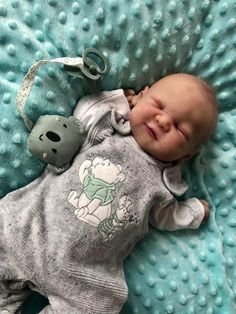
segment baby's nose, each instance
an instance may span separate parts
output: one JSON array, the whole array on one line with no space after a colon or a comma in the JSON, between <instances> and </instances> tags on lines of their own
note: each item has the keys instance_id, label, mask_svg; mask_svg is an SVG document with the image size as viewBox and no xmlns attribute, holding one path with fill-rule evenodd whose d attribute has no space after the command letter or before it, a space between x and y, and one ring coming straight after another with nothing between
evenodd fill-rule
<instances>
[{"instance_id":1,"label":"baby's nose","mask_svg":"<svg viewBox=\"0 0 236 314\"><path fill-rule=\"evenodd\" d=\"M171 127L172 121L170 116L166 114L160 114L162 115L157 115L155 118L156 122L157 120L158 125L164 132L168 132L169 131Z\"/></svg>"}]
</instances>

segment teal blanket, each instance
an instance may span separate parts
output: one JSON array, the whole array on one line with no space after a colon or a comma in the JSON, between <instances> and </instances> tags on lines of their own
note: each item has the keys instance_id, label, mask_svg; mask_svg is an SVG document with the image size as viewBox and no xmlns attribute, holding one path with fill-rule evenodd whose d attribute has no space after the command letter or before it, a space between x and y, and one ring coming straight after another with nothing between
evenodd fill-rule
<instances>
[{"instance_id":1,"label":"teal blanket","mask_svg":"<svg viewBox=\"0 0 236 314\"><path fill-rule=\"evenodd\" d=\"M104 77L101 83L102 89L110 90L121 87L139 89L170 73L185 72L197 75L208 81L216 90L219 108L218 126L215 134L198 156L184 167L184 173L191 187L186 196L195 195L207 199L211 207L210 221L197 231L161 232L150 228L150 232L135 248L125 263L125 273L129 289L129 298L122 311L123 314L202 313L231 314L236 312L236 171L236 137L234 133L236 116L236 0L60 0L0 0L0 179L0 197L30 182L41 174L45 165L34 158L27 150L26 145L28 134L26 127L16 110L15 99L20 84L29 67L38 60L66 56L80 56L84 48L94 47L104 52L108 57L111 67L108 75ZM76 103L81 96L90 90L86 81L70 77L58 66L45 65L39 71L31 94L26 106L27 113L34 122L42 114L59 114L70 116ZM37 313L30 301L24 309L23 313Z\"/></svg>"}]
</instances>

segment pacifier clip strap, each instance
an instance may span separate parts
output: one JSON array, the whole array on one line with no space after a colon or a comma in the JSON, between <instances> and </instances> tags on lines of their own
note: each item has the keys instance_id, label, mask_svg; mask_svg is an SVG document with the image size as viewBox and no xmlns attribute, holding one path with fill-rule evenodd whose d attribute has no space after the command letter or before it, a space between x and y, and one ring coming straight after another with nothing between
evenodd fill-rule
<instances>
[{"instance_id":1,"label":"pacifier clip strap","mask_svg":"<svg viewBox=\"0 0 236 314\"><path fill-rule=\"evenodd\" d=\"M107 73L109 69L108 61L104 54L100 52L94 48L87 48L83 50L82 57L67 57L57 58L46 60L40 60L30 67L30 68L23 80L16 97L16 103L17 109L21 115L28 129L32 131L33 125L32 121L25 115L24 110L25 104L28 98L32 88L35 78L37 72L40 66L47 63L59 63L65 66L77 68L81 71L84 76L91 80L97 80L103 75ZM99 64L88 55L93 55L100 60ZM69 74L73 76L78 76L77 72L69 70ZM103 66L101 68L101 61Z\"/></svg>"},{"instance_id":2,"label":"pacifier clip strap","mask_svg":"<svg viewBox=\"0 0 236 314\"><path fill-rule=\"evenodd\" d=\"M79 57L72 58L68 57L64 57L62 58L58 58L46 60L40 60L37 62L32 66L31 66L29 70L25 76L17 94L16 101L17 109L19 113L20 113L26 125L29 130L33 130L32 129L34 125L32 121L25 115L24 110L25 104L28 98L32 88L35 78L37 72L41 65L48 63L58 63L63 64L69 66L78 67L78 68L82 69L84 65L83 58Z\"/></svg>"}]
</instances>

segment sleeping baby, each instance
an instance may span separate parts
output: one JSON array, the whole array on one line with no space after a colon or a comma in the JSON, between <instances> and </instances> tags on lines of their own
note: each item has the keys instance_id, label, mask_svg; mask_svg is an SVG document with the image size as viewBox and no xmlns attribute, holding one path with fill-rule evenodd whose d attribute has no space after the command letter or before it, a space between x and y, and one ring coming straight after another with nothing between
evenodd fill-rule
<instances>
[{"instance_id":1,"label":"sleeping baby","mask_svg":"<svg viewBox=\"0 0 236 314\"><path fill-rule=\"evenodd\" d=\"M82 148L75 157L70 167L59 175L47 172L30 184L16 191L10 193L0 201L0 313L18 313L21 305L32 290L37 291L49 299L49 304L40 313L111 314L119 313L127 297L128 293L123 271L123 262L134 246L148 231L148 223L161 230L197 229L208 216L208 205L206 201L192 198L179 202L176 197L182 195L187 189L187 185L181 176L179 163L195 155L201 146L213 132L216 125L217 115L216 100L210 87L200 79L188 74L175 74L165 77L136 95L132 90L125 91L119 90L104 92L94 96L86 96L81 99L74 110L74 117L80 120L86 135ZM63 127L68 128L64 122Z\"/></svg>"}]
</instances>

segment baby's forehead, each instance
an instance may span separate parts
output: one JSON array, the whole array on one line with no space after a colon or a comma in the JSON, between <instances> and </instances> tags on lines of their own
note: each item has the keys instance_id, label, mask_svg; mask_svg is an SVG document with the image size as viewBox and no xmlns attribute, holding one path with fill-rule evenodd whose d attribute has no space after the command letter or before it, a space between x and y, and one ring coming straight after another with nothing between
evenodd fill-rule
<instances>
[{"instance_id":1,"label":"baby's forehead","mask_svg":"<svg viewBox=\"0 0 236 314\"><path fill-rule=\"evenodd\" d=\"M165 95L176 97L181 100L182 99L188 101L189 99L189 107L194 107L194 104L202 103L206 108L210 110L208 107L209 104L213 104L213 107L216 107L216 100L214 92L212 88L204 81L192 75L184 74L177 74L175 75L171 75L164 78L159 81L153 85L153 92L158 94L160 92Z\"/></svg>"},{"instance_id":2,"label":"baby's forehead","mask_svg":"<svg viewBox=\"0 0 236 314\"><path fill-rule=\"evenodd\" d=\"M159 88L163 86L174 87L184 88L188 90L196 89L199 90L204 91L208 88L208 84L196 76L195 76L188 74L182 73L178 73L180 74L172 74L162 78L152 85L152 86L155 90L156 87Z\"/></svg>"}]
</instances>

